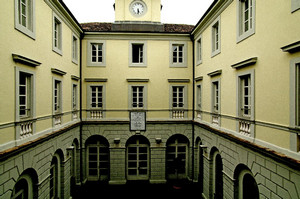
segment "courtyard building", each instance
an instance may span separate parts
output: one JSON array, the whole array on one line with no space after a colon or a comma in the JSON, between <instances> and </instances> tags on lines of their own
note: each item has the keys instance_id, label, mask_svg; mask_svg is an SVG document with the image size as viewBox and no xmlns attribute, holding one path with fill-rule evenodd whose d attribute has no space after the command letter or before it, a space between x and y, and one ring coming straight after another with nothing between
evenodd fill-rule
<instances>
[{"instance_id":1,"label":"courtyard building","mask_svg":"<svg viewBox=\"0 0 300 199\"><path fill-rule=\"evenodd\" d=\"M109 191L115 187L137 187L146 192L146 185L160 191L164 186L167 193L177 194L166 185L172 184L176 188L184 188L200 198L232 198L236 199L275 198L300 198L300 25L300 0L271 1L245 0L215 0L195 26L182 24L165 24L161 22L161 11L163 7L160 0L115 0L115 23L94 22L80 24L62 0L14 0L4 1L0 9L1 44L0 51L1 68L0 111L0 199L76 198L79 189L85 194L89 188Z\"/></svg>"}]
</instances>

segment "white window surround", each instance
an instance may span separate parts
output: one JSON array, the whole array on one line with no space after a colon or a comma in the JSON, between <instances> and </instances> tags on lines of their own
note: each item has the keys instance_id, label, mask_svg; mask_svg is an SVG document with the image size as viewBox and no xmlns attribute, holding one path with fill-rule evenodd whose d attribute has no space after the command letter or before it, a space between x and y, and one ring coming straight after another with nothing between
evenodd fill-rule
<instances>
[{"instance_id":1,"label":"white window surround","mask_svg":"<svg viewBox=\"0 0 300 199\"><path fill-rule=\"evenodd\" d=\"M89 83L87 86L87 102L86 100L87 105L86 106L89 112L89 118L96 119L100 119L105 118L105 111L103 111L106 107L106 86L105 84L93 83ZM98 86L102 87L102 107L100 108L93 108L92 105L92 88L93 86L100 87ZM93 116L93 113L97 114L97 116ZM100 117L99 115L100 113Z\"/></svg>"},{"instance_id":2,"label":"white window surround","mask_svg":"<svg viewBox=\"0 0 300 199\"><path fill-rule=\"evenodd\" d=\"M62 79L58 79L60 78L53 77L53 115L59 114L62 113L63 108L62 105L63 98L62 93L63 95L62 87L63 89L62 83Z\"/></svg>"},{"instance_id":3,"label":"white window surround","mask_svg":"<svg viewBox=\"0 0 300 199\"><path fill-rule=\"evenodd\" d=\"M220 79L215 79L214 81L213 79L211 86L212 84L211 91L211 109L212 113L219 114L221 110L221 100L220 102L221 96L221 90Z\"/></svg>"},{"instance_id":4,"label":"white window surround","mask_svg":"<svg viewBox=\"0 0 300 199\"><path fill-rule=\"evenodd\" d=\"M202 54L203 48L203 44L202 35L200 35L196 40L196 45L195 43L196 47L196 66L197 66L201 64L202 64L203 52Z\"/></svg>"},{"instance_id":5,"label":"white window surround","mask_svg":"<svg viewBox=\"0 0 300 199\"><path fill-rule=\"evenodd\" d=\"M94 67L105 67L106 65L106 41L102 40L88 40L87 43L87 66ZM100 63L99 61L93 62L92 59L92 46L94 45L102 45L102 60Z\"/></svg>"},{"instance_id":6,"label":"white window surround","mask_svg":"<svg viewBox=\"0 0 300 199\"><path fill-rule=\"evenodd\" d=\"M130 84L129 87L129 91L128 96L129 96L128 100L129 104L128 105L129 109L142 110L148 109L147 108L147 85L145 84ZM143 99L142 104L143 102L143 107L134 107L133 104L133 87L143 87Z\"/></svg>"},{"instance_id":7,"label":"white window surround","mask_svg":"<svg viewBox=\"0 0 300 199\"><path fill-rule=\"evenodd\" d=\"M129 67L147 67L147 42L145 41L129 41ZM139 58L140 58L143 60L138 63L134 63L133 58L133 45L139 45L139 44L143 46L142 53Z\"/></svg>"},{"instance_id":8,"label":"white window surround","mask_svg":"<svg viewBox=\"0 0 300 199\"><path fill-rule=\"evenodd\" d=\"M300 0L291 0L291 11L292 13L300 9Z\"/></svg>"},{"instance_id":9,"label":"white window surround","mask_svg":"<svg viewBox=\"0 0 300 199\"><path fill-rule=\"evenodd\" d=\"M62 25L62 20L53 12L53 34L52 38L53 42L53 51L59 54L60 55L62 55L62 40L63 42L62 33L63 30Z\"/></svg>"},{"instance_id":10,"label":"white window surround","mask_svg":"<svg viewBox=\"0 0 300 199\"><path fill-rule=\"evenodd\" d=\"M254 34L255 34L255 30L256 12L256 0L250 0L244 1L240 0L236 0L237 2L237 43L238 43L251 36ZM248 12L248 27L246 32L245 29L245 3L247 3L247 2L251 3L252 1L252 5L250 5Z\"/></svg>"},{"instance_id":11,"label":"white window surround","mask_svg":"<svg viewBox=\"0 0 300 199\"><path fill-rule=\"evenodd\" d=\"M297 110L297 104L298 104L296 100L297 98L297 82L299 86L299 82L296 80L300 77L297 78L297 72L299 72L300 70L300 57L296 58L295 58L290 61L290 126L291 128L300 129L300 126L298 126L297 121L297 113L296 108ZM299 145L300 143L299 136L297 133L291 132L290 135L290 150L297 152L299 152ZM298 71L297 69L298 66Z\"/></svg>"},{"instance_id":12,"label":"white window surround","mask_svg":"<svg viewBox=\"0 0 300 199\"><path fill-rule=\"evenodd\" d=\"M72 110L74 111L78 110L78 84L72 83Z\"/></svg>"},{"instance_id":13,"label":"white window surround","mask_svg":"<svg viewBox=\"0 0 300 199\"><path fill-rule=\"evenodd\" d=\"M203 87L202 89L202 84L197 84L196 87L197 91L196 89L196 96L197 94L196 98L197 102L196 100L196 110L201 110L202 108L202 97L203 99L202 93Z\"/></svg>"},{"instance_id":14,"label":"white window surround","mask_svg":"<svg viewBox=\"0 0 300 199\"><path fill-rule=\"evenodd\" d=\"M187 42L183 41L170 41L169 54L169 59L170 67L187 67L188 62L187 58L188 56L187 49L187 44L188 46ZM184 61L175 63L173 61L173 46L175 45L180 45L184 48L182 48L183 54L182 56L183 60Z\"/></svg>"},{"instance_id":15,"label":"white window surround","mask_svg":"<svg viewBox=\"0 0 300 199\"><path fill-rule=\"evenodd\" d=\"M180 84L170 84L169 91L169 109L174 111L170 111L170 118L174 118L174 116L172 112L178 110L183 112L183 118L186 118L187 116L187 111L183 111L186 110L188 107L188 85ZM183 106L181 107L173 107L173 87L182 87L183 89Z\"/></svg>"},{"instance_id":16,"label":"white window surround","mask_svg":"<svg viewBox=\"0 0 300 199\"><path fill-rule=\"evenodd\" d=\"M216 18L212 24L211 29L211 42L212 50L211 57L213 57L221 53L221 20L220 16Z\"/></svg>"},{"instance_id":17,"label":"white window surround","mask_svg":"<svg viewBox=\"0 0 300 199\"><path fill-rule=\"evenodd\" d=\"M237 98L237 117L253 120L255 119L255 71L254 69L250 69L242 72L238 72L237 75L237 86L236 84L237 92L236 94ZM251 107L250 110L250 114L246 115L245 116L242 112L243 104L243 91L242 78L246 76L250 76L250 80L249 85L250 83L249 92L250 94L249 99L250 97L249 106Z\"/></svg>"},{"instance_id":18,"label":"white window surround","mask_svg":"<svg viewBox=\"0 0 300 199\"><path fill-rule=\"evenodd\" d=\"M35 116L35 105L34 100L35 102L35 72L25 69L18 67L15 68L16 74L16 97L16 119L17 121L21 121L23 119L27 119L34 118ZM19 106L20 108L20 97L19 99L20 93L20 73L24 73L31 79L27 82L30 84L26 86L28 87L27 95L30 95L25 97L29 100L27 104L29 107L26 108L30 109L29 114L25 117L21 116Z\"/></svg>"},{"instance_id":19,"label":"white window surround","mask_svg":"<svg viewBox=\"0 0 300 199\"><path fill-rule=\"evenodd\" d=\"M78 65L79 53L79 39L73 32L72 34L72 53L71 51L72 55L71 54L72 58L72 61L73 63Z\"/></svg>"},{"instance_id":20,"label":"white window surround","mask_svg":"<svg viewBox=\"0 0 300 199\"><path fill-rule=\"evenodd\" d=\"M36 22L35 15L35 0L26 0L24 6L26 7L25 12L26 13L21 13L20 9L21 7L21 0L14 0L15 2L15 9L14 7L15 13L15 28L26 35L33 39L37 38L36 37L36 25L35 20ZM22 22L22 19L19 18L23 16L25 20L25 22Z\"/></svg>"}]
</instances>

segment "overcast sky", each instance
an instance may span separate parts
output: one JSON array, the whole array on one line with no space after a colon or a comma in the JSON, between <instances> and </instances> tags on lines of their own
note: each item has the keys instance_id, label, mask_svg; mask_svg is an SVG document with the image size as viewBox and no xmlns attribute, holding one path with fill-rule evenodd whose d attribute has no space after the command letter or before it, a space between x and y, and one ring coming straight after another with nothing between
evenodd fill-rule
<instances>
[{"instance_id":1,"label":"overcast sky","mask_svg":"<svg viewBox=\"0 0 300 199\"><path fill-rule=\"evenodd\" d=\"M161 18L161 22L165 23L188 24L195 25L211 4L214 0L160 0L163 6ZM115 0L63 0L68 7L79 22L79 23L92 22L114 22L115 14L113 7Z\"/></svg>"}]
</instances>

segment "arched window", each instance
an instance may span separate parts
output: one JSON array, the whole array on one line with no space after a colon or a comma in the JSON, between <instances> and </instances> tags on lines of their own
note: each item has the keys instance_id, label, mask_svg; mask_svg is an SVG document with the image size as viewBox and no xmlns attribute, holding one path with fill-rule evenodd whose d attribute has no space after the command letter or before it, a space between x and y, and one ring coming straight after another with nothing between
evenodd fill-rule
<instances>
[{"instance_id":1,"label":"arched window","mask_svg":"<svg viewBox=\"0 0 300 199\"><path fill-rule=\"evenodd\" d=\"M250 171L245 169L240 172L238 179L238 185L239 199L258 199L259 197L259 192L257 184L251 172Z\"/></svg>"},{"instance_id":2,"label":"arched window","mask_svg":"<svg viewBox=\"0 0 300 199\"><path fill-rule=\"evenodd\" d=\"M109 145L108 141L104 138L100 136L94 136L90 138L89 138L87 142L87 168L88 180L93 181L105 181L109 179L110 158L109 157Z\"/></svg>"},{"instance_id":3,"label":"arched window","mask_svg":"<svg viewBox=\"0 0 300 199\"><path fill-rule=\"evenodd\" d=\"M213 148L212 151L214 151L212 156L213 164L213 170L212 168L213 174L213 198L216 199L222 199L223 197L223 165L221 156L219 152L216 148Z\"/></svg>"},{"instance_id":4,"label":"arched window","mask_svg":"<svg viewBox=\"0 0 300 199\"><path fill-rule=\"evenodd\" d=\"M181 135L175 135L170 138L167 142L166 155L166 168L167 178L171 180L185 179L187 178L187 174L188 144L188 139L185 137Z\"/></svg>"},{"instance_id":5,"label":"arched window","mask_svg":"<svg viewBox=\"0 0 300 199\"><path fill-rule=\"evenodd\" d=\"M26 178L21 178L16 184L13 190L13 193L11 198L14 199L29 199L29 184Z\"/></svg>"},{"instance_id":6,"label":"arched window","mask_svg":"<svg viewBox=\"0 0 300 199\"><path fill-rule=\"evenodd\" d=\"M50 188L49 186L50 192L50 199L55 199L60 197L60 163L60 159L58 155L56 153L52 159L50 169Z\"/></svg>"},{"instance_id":7,"label":"arched window","mask_svg":"<svg viewBox=\"0 0 300 199\"><path fill-rule=\"evenodd\" d=\"M149 146L150 146L149 142L145 137L141 136L134 136L127 141L127 179L130 180L148 180L149 178Z\"/></svg>"},{"instance_id":8,"label":"arched window","mask_svg":"<svg viewBox=\"0 0 300 199\"><path fill-rule=\"evenodd\" d=\"M37 190L38 178L36 173L35 170L31 169L27 169L22 173L16 183L12 192L11 199L32 199L37 198Z\"/></svg>"}]
</instances>

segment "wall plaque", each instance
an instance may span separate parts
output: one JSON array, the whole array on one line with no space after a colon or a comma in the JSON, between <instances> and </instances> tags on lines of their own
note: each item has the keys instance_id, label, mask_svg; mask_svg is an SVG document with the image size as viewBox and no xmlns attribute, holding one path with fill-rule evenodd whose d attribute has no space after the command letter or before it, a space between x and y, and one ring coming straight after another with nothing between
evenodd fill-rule
<instances>
[{"instance_id":1,"label":"wall plaque","mask_svg":"<svg viewBox=\"0 0 300 199\"><path fill-rule=\"evenodd\" d=\"M130 131L146 131L146 112L142 111L131 111L130 114Z\"/></svg>"}]
</instances>

